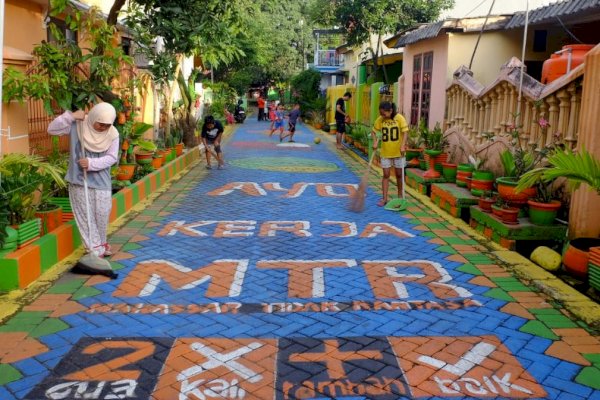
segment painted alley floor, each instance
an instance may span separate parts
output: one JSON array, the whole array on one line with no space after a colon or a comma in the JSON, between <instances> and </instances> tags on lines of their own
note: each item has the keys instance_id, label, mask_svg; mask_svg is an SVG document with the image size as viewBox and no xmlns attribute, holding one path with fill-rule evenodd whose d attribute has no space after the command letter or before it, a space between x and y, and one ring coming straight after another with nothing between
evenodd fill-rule
<instances>
[{"instance_id":1,"label":"painted alley floor","mask_svg":"<svg viewBox=\"0 0 600 400\"><path fill-rule=\"evenodd\" d=\"M406 211L399 213L376 207L379 178L373 175L364 213L351 213L347 206L365 166L346 152L336 152L330 140L314 145L314 133L302 125L294 143L282 143L266 135L267 124L251 120L238 127L224 146L228 166L226 170L206 170L202 161L111 236L110 241L118 251L110 260L120 276L116 280L67 274L0 327L0 399L150 399L173 400L233 399L454 399L509 398L577 400L600 399L600 341L598 335L552 300L513 277L484 245L412 198Z\"/></svg>"}]
</instances>

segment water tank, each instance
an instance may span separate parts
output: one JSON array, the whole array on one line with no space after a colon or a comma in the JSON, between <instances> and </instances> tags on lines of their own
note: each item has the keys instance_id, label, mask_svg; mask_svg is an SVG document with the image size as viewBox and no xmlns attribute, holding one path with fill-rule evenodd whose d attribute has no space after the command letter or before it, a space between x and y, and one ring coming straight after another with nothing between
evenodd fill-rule
<instances>
[{"instance_id":1,"label":"water tank","mask_svg":"<svg viewBox=\"0 0 600 400\"><path fill-rule=\"evenodd\" d=\"M546 60L543 64L542 71L542 83L547 84L561 77L574 68L583 63L585 54L592 49L595 45L576 44L578 45L569 45L563 46L562 51L552 54L550 59ZM570 69L568 72L567 70L569 66L569 57L570 59Z\"/></svg>"}]
</instances>

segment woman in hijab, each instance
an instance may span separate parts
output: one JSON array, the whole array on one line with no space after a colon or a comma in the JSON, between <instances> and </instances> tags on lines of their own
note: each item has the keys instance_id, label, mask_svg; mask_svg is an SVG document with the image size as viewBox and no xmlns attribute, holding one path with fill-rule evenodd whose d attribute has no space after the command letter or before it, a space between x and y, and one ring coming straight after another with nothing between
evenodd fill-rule
<instances>
[{"instance_id":1,"label":"woman in hijab","mask_svg":"<svg viewBox=\"0 0 600 400\"><path fill-rule=\"evenodd\" d=\"M70 150L69 165L65 180L69 183L69 196L76 222L83 240L84 245L88 252L93 252L99 257L112 255L107 240L107 227L112 204L112 191L110 167L117 162L119 146L119 133L113 125L116 117L116 110L110 103L99 103L89 110L87 114L82 109L74 112L67 111L52 121L48 128L48 133L52 135L70 135ZM84 172L86 169L90 206L90 220L91 232L88 228L84 188L83 184Z\"/></svg>"}]
</instances>

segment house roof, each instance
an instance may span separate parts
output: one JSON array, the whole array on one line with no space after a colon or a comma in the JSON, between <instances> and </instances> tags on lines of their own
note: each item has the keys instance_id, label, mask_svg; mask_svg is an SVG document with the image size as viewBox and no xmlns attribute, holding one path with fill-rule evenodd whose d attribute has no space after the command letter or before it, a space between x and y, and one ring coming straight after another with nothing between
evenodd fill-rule
<instances>
[{"instance_id":1,"label":"house roof","mask_svg":"<svg viewBox=\"0 0 600 400\"><path fill-rule=\"evenodd\" d=\"M529 12L529 24L542 24L550 22L555 22L556 18L567 19L575 19L581 23L581 17L589 16L596 20L600 19L598 14L600 11L600 0L563 0L563 1L535 9ZM521 27L525 25L525 12L516 12L505 28L508 29Z\"/></svg>"},{"instance_id":2,"label":"house roof","mask_svg":"<svg viewBox=\"0 0 600 400\"><path fill-rule=\"evenodd\" d=\"M402 32L383 42L390 48L399 48L419 41L436 37L443 33L452 32L467 32L480 31L485 21L485 17L475 17L473 18L453 19L448 19L434 23L420 25L415 29ZM512 16L502 15L495 15L489 17L485 27L486 31L503 29L507 23L511 20Z\"/></svg>"}]
</instances>

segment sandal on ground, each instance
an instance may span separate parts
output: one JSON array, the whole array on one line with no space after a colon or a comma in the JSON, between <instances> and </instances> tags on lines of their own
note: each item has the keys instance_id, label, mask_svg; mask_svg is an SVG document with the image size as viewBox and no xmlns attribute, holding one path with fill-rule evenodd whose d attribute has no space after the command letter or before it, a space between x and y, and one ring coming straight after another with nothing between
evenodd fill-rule
<instances>
[{"instance_id":1,"label":"sandal on ground","mask_svg":"<svg viewBox=\"0 0 600 400\"><path fill-rule=\"evenodd\" d=\"M377 204L378 207L383 207L387 204L386 200L385 202L383 198L379 200Z\"/></svg>"},{"instance_id":2,"label":"sandal on ground","mask_svg":"<svg viewBox=\"0 0 600 400\"><path fill-rule=\"evenodd\" d=\"M205 165L207 166L205 167L207 170L211 170L213 168L209 165Z\"/></svg>"},{"instance_id":3,"label":"sandal on ground","mask_svg":"<svg viewBox=\"0 0 600 400\"><path fill-rule=\"evenodd\" d=\"M104 252L104 256L106 257L109 257L113 255L114 254L111 250L111 246L107 243L104 243L104 244L100 246L103 246L105 250Z\"/></svg>"}]
</instances>

